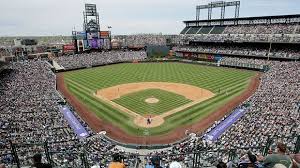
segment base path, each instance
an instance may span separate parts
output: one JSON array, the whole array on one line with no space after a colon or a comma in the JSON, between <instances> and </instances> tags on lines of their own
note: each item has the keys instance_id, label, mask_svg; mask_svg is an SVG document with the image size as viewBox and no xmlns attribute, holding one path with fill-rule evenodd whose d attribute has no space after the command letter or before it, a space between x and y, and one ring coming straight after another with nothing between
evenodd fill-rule
<instances>
[{"instance_id":1,"label":"base path","mask_svg":"<svg viewBox=\"0 0 300 168\"><path fill-rule=\"evenodd\" d=\"M110 123L104 121L99 118L82 103L74 96L70 93L65 85L64 80L63 74L59 73L57 76L57 86L58 90L62 93L69 103L74 107L81 118L92 128L94 132L99 132L105 130L109 137L123 143L144 144L144 145L157 144L168 144L177 141L186 137L185 132L187 129L189 132L200 133L204 131L209 127L217 120L221 119L225 115L233 110L237 106L244 101L253 94L259 85L260 77L261 74L259 73L254 77L252 78L248 88L240 95L236 97L224 106L219 108L214 112L209 115L198 122L187 126L177 128L167 134L147 137L141 136L137 136L129 135L121 129L115 126Z\"/></svg>"}]
</instances>

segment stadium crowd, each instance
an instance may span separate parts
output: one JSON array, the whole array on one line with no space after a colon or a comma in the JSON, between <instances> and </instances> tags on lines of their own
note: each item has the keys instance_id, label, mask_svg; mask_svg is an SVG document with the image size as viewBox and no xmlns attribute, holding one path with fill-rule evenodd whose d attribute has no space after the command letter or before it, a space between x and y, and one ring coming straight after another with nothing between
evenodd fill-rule
<instances>
[{"instance_id":1,"label":"stadium crowd","mask_svg":"<svg viewBox=\"0 0 300 168\"><path fill-rule=\"evenodd\" d=\"M223 57L220 62L225 64L228 63L232 63L232 62L244 64L248 64L263 65L269 65L270 62L268 60L262 59L253 59L249 58L247 59L236 57Z\"/></svg>"},{"instance_id":2,"label":"stadium crowd","mask_svg":"<svg viewBox=\"0 0 300 168\"><path fill-rule=\"evenodd\" d=\"M88 154L87 161L93 165L97 165L100 167L107 167L112 160L110 156L117 153L122 155L126 166L131 167L138 162L136 153L128 153L116 149L114 144L101 136L93 133L86 123L79 119L92 136L83 141L75 135L60 111L62 99L55 88L55 74L51 71L50 66L46 61L35 60L12 63L9 65L9 69L1 73L0 88L0 93L1 97L0 102L0 139L1 159L0 161L9 165L13 160L12 149L10 145L10 141L17 144L17 151L21 165L28 165L32 164L30 158L37 153L43 153L45 149L40 143L47 141L52 154L53 165L61 165L58 167L82 167L82 163L78 153L85 150ZM193 152L203 149L213 149L221 152L213 152L203 153L202 158L203 164L209 165L221 158L225 164L228 160L228 153L220 151L224 149L237 148L246 148L246 150L239 150L236 159L238 163L244 161L247 149L266 145L268 137L277 137L278 141L284 141L287 145L288 149L293 150L296 138L285 138L300 134L300 116L299 111L296 111L296 104L300 99L300 80L299 75L300 71L298 62L285 62L269 61L240 58L225 58L221 61L227 62L238 61L238 62L259 64L263 65L267 64L271 66L271 70L262 75L261 79L261 83L257 91L245 102L251 105L243 117L220 137L218 141L214 142L204 140L205 135L214 127L218 125L221 121L217 121L213 126L204 133L192 136L186 141L173 146L172 149L159 152L153 152L144 158L147 163L158 157L162 167L167 167L174 161L183 162L186 167L190 167L193 161L193 154L187 154ZM128 52L121 54L117 52L110 52L108 53L102 53L97 56L102 58L94 62L95 54L91 54L75 55L70 57L62 57L58 58L58 62L66 68L75 68L122 61L126 60L145 59L144 52ZM252 149L253 154L259 156L261 151ZM28 143L37 145L23 145ZM43 154L44 162L46 157Z\"/></svg>"},{"instance_id":3,"label":"stadium crowd","mask_svg":"<svg viewBox=\"0 0 300 168\"><path fill-rule=\"evenodd\" d=\"M227 26L224 31L223 34L294 34L296 31L298 25L296 24L256 24L252 25L245 25L231 26Z\"/></svg>"},{"instance_id":4,"label":"stadium crowd","mask_svg":"<svg viewBox=\"0 0 300 168\"><path fill-rule=\"evenodd\" d=\"M272 147L274 153L274 146L279 142L284 142L288 150L284 151L287 153L291 152L295 149L296 139L295 135L299 135L300 131L300 120L299 107L296 106L300 99L300 77L299 79L300 68L299 70L300 62L282 62L261 60L241 58L226 58L222 61L228 62L237 61L244 63L265 65L267 64L271 66L271 70L262 75L260 85L257 91L242 104L249 103L250 105L245 115L219 138L216 142L212 142L204 138L207 134L223 120L227 117L226 116L211 126L207 131L192 138L174 147L170 150L165 152L159 153L164 158L170 158L174 153L176 158L175 159L185 163L187 167L191 166L192 158L193 154L183 156L179 154L194 152L201 149L209 149L219 151L217 152L202 153L202 158L207 158L202 160L203 164L211 165L219 159L226 163L228 160L228 153L222 152L222 150L234 148L239 148L237 157L235 159L236 163L246 162L250 162L247 156L248 151L252 149L253 155L261 157L262 152L261 149L254 147L265 146L267 143L268 138L275 138ZM262 159L260 163L264 164L264 159ZM233 163L231 161L228 166Z\"/></svg>"},{"instance_id":5,"label":"stadium crowd","mask_svg":"<svg viewBox=\"0 0 300 168\"><path fill-rule=\"evenodd\" d=\"M257 91L246 102L251 105L245 115L219 139L220 144L225 147L229 146L242 147L262 145L266 143L268 136L275 137L273 136L288 137L300 133L299 123L300 119L299 111L296 110L296 105L299 101L300 91L299 89L300 85L299 73L300 71L298 62L270 62L271 69L262 76L260 85ZM292 145L291 141L286 143L288 146ZM264 63L266 62L262 61L260 62Z\"/></svg>"},{"instance_id":6,"label":"stadium crowd","mask_svg":"<svg viewBox=\"0 0 300 168\"><path fill-rule=\"evenodd\" d=\"M58 63L59 65L63 66L66 70L73 69L103 65L113 63L129 61L146 59L146 53L143 51L124 51L126 52L118 51L109 51L111 52L94 53L78 54L59 57L55 59Z\"/></svg>"},{"instance_id":7,"label":"stadium crowd","mask_svg":"<svg viewBox=\"0 0 300 168\"><path fill-rule=\"evenodd\" d=\"M147 34L138 34L136 35L125 35L113 36L113 39L116 39L122 42L122 46L126 46L130 48L133 47L133 48L138 47L144 47L147 45L166 45L166 40L167 36L165 35Z\"/></svg>"},{"instance_id":8,"label":"stadium crowd","mask_svg":"<svg viewBox=\"0 0 300 168\"><path fill-rule=\"evenodd\" d=\"M197 34L192 33L192 34L188 33L181 36L182 40L187 42L188 41L193 41L216 42L232 41L237 42L279 42L292 43L296 43L300 42L300 29L298 25L293 23L289 24L285 24L260 24L242 25L226 26L225 28L215 27L209 32L202 34L201 33ZM219 30L213 30L215 29L221 29Z\"/></svg>"},{"instance_id":9,"label":"stadium crowd","mask_svg":"<svg viewBox=\"0 0 300 168\"><path fill-rule=\"evenodd\" d=\"M271 42L276 43L274 42L281 43L299 43L300 41L300 37L297 33L297 35L283 34L202 34L192 35L189 34L185 35L181 35L180 37L182 41L186 43L190 41L212 42L224 42L228 41L237 42Z\"/></svg>"},{"instance_id":10,"label":"stadium crowd","mask_svg":"<svg viewBox=\"0 0 300 168\"><path fill-rule=\"evenodd\" d=\"M289 58L300 58L300 50L282 49L272 49L269 53L269 49L260 47L258 48L246 46L241 46L229 45L231 46L225 45L207 45L203 46L199 45L201 46L182 46L174 47L173 50L176 51L198 52L208 53L221 54L239 55L248 56L259 56L268 57Z\"/></svg>"},{"instance_id":11,"label":"stadium crowd","mask_svg":"<svg viewBox=\"0 0 300 168\"><path fill-rule=\"evenodd\" d=\"M84 146L88 146L89 156L89 161L100 161L104 167L111 161L109 156L120 151L109 151L115 146L101 137L97 137L91 130L86 123L79 119L92 136L85 142L81 142L69 126L63 115L60 111L62 99L56 90L54 73L51 71L49 63L45 61L36 60L34 61L28 61L11 63L8 69L1 73L0 88L0 150L0 162L5 163L8 165L13 162L12 147L9 142L17 144L18 159L22 165L28 165L32 164L30 158L37 153L44 153L45 149L44 142L47 142L49 148L53 154L54 165L64 165L76 167L83 167L78 155L73 153L79 153ZM127 164L133 164L130 159L124 158ZM43 158L46 158L44 154ZM98 160L94 160L98 157Z\"/></svg>"},{"instance_id":12,"label":"stadium crowd","mask_svg":"<svg viewBox=\"0 0 300 168\"><path fill-rule=\"evenodd\" d=\"M2 73L0 83L1 89L0 110L1 142L2 146L6 146L10 140L15 143L31 143L39 140L52 142L71 141L75 138L74 134L63 119L62 115L58 110L58 102L60 98L57 94L55 87L55 76L48 66L45 62L38 61L36 62L24 62L12 63L9 68L14 70L9 70ZM10 153L5 150L1 150L2 153Z\"/></svg>"}]
</instances>

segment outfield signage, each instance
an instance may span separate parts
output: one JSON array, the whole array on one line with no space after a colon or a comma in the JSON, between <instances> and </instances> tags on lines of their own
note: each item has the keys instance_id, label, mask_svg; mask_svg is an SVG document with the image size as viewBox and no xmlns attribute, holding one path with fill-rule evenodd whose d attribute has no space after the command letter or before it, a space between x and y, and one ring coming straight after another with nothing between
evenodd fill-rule
<instances>
[{"instance_id":1,"label":"outfield signage","mask_svg":"<svg viewBox=\"0 0 300 168\"><path fill-rule=\"evenodd\" d=\"M85 129L74 115L67 106L63 106L60 110L63 114L65 119L67 120L71 128L72 128L79 138L85 138L90 135L89 134Z\"/></svg>"},{"instance_id":2,"label":"outfield signage","mask_svg":"<svg viewBox=\"0 0 300 168\"><path fill-rule=\"evenodd\" d=\"M203 138L210 141L214 141L218 139L225 131L241 117L244 115L245 111L245 109L243 108L238 108L232 113L223 121L219 124L207 134L207 135Z\"/></svg>"},{"instance_id":3,"label":"outfield signage","mask_svg":"<svg viewBox=\"0 0 300 168\"><path fill-rule=\"evenodd\" d=\"M110 32L108 31L100 31L99 33L99 37L102 38L109 38L110 34Z\"/></svg>"},{"instance_id":4,"label":"outfield signage","mask_svg":"<svg viewBox=\"0 0 300 168\"><path fill-rule=\"evenodd\" d=\"M75 44L65 44L67 45L63 45L63 51L66 52L71 51L75 51L76 49L74 45Z\"/></svg>"},{"instance_id":5,"label":"outfield signage","mask_svg":"<svg viewBox=\"0 0 300 168\"><path fill-rule=\"evenodd\" d=\"M82 40L87 39L87 33L83 31L79 32L76 32L76 39L78 40Z\"/></svg>"}]
</instances>

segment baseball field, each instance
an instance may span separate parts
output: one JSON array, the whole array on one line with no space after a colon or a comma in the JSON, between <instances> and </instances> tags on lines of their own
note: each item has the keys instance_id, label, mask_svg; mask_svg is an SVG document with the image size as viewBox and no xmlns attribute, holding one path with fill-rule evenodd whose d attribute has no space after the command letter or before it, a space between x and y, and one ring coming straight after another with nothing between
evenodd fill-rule
<instances>
[{"instance_id":1,"label":"baseball field","mask_svg":"<svg viewBox=\"0 0 300 168\"><path fill-rule=\"evenodd\" d=\"M227 68L216 67L179 63L124 63L100 67L66 72L62 74L63 78L63 84L66 89L63 93L68 92L81 106L99 120L87 121L87 123L92 124L97 121L109 124L130 136L158 136L165 135L179 128L185 128L190 125L200 122L222 108L226 108L227 104L247 90L250 84L252 79L256 76L256 72ZM89 113L82 113L83 118ZM81 109L77 109L80 114ZM148 123L149 118L151 122Z\"/></svg>"}]
</instances>

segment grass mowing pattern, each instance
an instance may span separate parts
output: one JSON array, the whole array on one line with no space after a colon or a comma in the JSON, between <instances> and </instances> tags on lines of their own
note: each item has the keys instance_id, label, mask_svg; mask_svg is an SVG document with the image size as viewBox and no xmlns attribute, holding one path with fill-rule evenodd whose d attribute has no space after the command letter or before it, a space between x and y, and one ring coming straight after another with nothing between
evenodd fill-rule
<instances>
[{"instance_id":1,"label":"grass mowing pattern","mask_svg":"<svg viewBox=\"0 0 300 168\"><path fill-rule=\"evenodd\" d=\"M144 82L167 82L188 84L209 90L216 94L214 97L168 117L166 119L164 124L158 127L148 129L149 135L157 135L166 133L180 126L195 123L215 110L228 102L233 98L241 94L247 87L251 77L255 76L255 72L249 71L244 71L232 69L188 64L178 63L142 63L138 64L119 64L88 69L66 72L64 75L67 88L92 111L98 116L104 120L110 122L119 127L129 134L136 135L144 135L144 129L138 127L133 123L132 118L125 113L115 109L110 105L105 103L92 95L96 90L127 83Z\"/></svg>"},{"instance_id":2,"label":"grass mowing pattern","mask_svg":"<svg viewBox=\"0 0 300 168\"><path fill-rule=\"evenodd\" d=\"M169 92L159 89L147 89L145 90L136 92L125 95L117 99L113 100L113 101L134 112L143 115L159 115L163 113L181 106L190 102L193 102L190 100L185 98L184 96ZM159 101L158 103L150 104L145 102L145 99L152 97L152 96L160 100Z\"/></svg>"}]
</instances>

